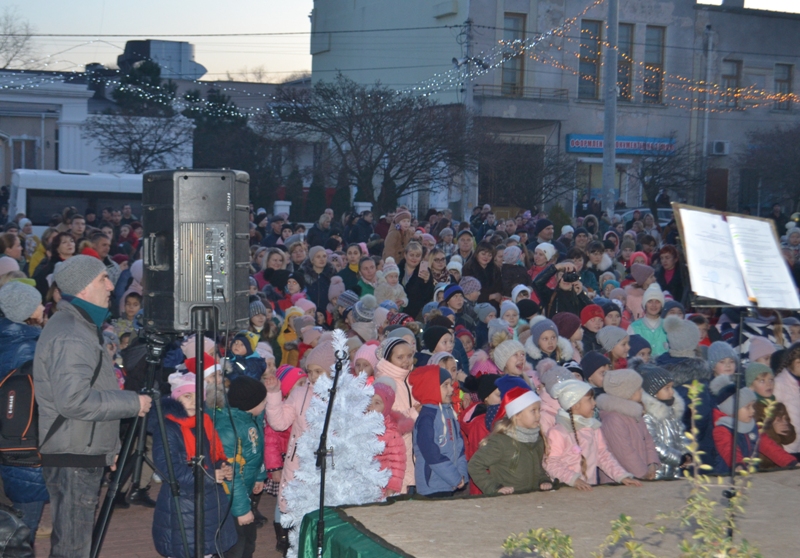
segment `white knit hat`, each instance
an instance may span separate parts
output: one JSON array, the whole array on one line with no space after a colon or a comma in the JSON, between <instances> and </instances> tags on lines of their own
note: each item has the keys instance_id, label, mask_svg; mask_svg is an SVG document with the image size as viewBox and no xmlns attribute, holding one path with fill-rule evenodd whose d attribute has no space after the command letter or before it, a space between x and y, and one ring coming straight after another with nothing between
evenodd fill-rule
<instances>
[{"instance_id":1,"label":"white knit hat","mask_svg":"<svg viewBox=\"0 0 800 558\"><path fill-rule=\"evenodd\" d=\"M583 398L585 394L592 390L592 386L585 382L577 380L566 380L556 384L552 389L553 395L558 401L563 410L568 410L571 408Z\"/></svg>"}]
</instances>

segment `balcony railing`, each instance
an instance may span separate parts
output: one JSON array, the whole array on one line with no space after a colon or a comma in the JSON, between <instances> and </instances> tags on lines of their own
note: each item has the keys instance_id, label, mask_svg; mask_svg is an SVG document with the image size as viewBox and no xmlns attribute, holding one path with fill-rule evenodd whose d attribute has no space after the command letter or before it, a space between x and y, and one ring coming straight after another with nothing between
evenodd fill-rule
<instances>
[{"instance_id":1,"label":"balcony railing","mask_svg":"<svg viewBox=\"0 0 800 558\"><path fill-rule=\"evenodd\" d=\"M507 85L477 85L474 89L474 95L480 97L494 97L517 98L544 101L567 102L569 98L568 93L568 89L544 88L540 87L522 87Z\"/></svg>"}]
</instances>

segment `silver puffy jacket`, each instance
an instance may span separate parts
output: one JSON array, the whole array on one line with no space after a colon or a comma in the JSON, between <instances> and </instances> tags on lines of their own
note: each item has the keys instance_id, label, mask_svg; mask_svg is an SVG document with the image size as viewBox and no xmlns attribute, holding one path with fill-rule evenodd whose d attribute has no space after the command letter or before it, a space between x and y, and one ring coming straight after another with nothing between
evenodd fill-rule
<instances>
[{"instance_id":1,"label":"silver puffy jacket","mask_svg":"<svg viewBox=\"0 0 800 558\"><path fill-rule=\"evenodd\" d=\"M676 392L674 404L670 407L650 395L643 393L642 402L645 409L644 422L654 442L661 461L661 465L656 474L656 479L669 479L680 478L682 474L680 467L684 456L688 451L689 440L686 436L682 418L685 408L685 401Z\"/></svg>"}]
</instances>

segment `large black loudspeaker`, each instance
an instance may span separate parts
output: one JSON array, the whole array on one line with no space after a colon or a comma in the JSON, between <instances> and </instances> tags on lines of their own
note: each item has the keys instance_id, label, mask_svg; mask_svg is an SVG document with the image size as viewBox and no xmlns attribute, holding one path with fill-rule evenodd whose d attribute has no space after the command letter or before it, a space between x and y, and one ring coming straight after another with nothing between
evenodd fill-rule
<instances>
[{"instance_id":1,"label":"large black loudspeaker","mask_svg":"<svg viewBox=\"0 0 800 558\"><path fill-rule=\"evenodd\" d=\"M149 329L162 332L184 332L200 328L224 330L246 328L249 320L249 175L245 172L229 170L199 170L180 169L146 172L143 177L142 222L144 231L143 246L143 301L145 326ZM195 309L208 309L203 323L194 323Z\"/></svg>"}]
</instances>

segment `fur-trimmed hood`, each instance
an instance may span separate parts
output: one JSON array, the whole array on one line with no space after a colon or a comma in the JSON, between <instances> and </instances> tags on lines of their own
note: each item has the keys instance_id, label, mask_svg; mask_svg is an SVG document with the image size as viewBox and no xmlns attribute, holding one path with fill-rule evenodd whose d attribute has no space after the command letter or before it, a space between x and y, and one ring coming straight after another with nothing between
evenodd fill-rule
<instances>
[{"instance_id":1,"label":"fur-trimmed hood","mask_svg":"<svg viewBox=\"0 0 800 558\"><path fill-rule=\"evenodd\" d=\"M558 336L557 348L561 353L562 359L553 359L560 362L572 360L574 353L572 345L568 339ZM535 361L538 361L544 358L552 358L551 356L545 355L541 349L533 343L533 338L529 336L524 345L526 353L529 357Z\"/></svg>"},{"instance_id":2,"label":"fur-trimmed hood","mask_svg":"<svg viewBox=\"0 0 800 558\"><path fill-rule=\"evenodd\" d=\"M604 252L600 264L596 267L590 262L587 263L586 268L597 271L601 273L608 271L613 267L614 263L612 259L608 254Z\"/></svg>"},{"instance_id":3,"label":"fur-trimmed hood","mask_svg":"<svg viewBox=\"0 0 800 558\"><path fill-rule=\"evenodd\" d=\"M596 400L598 410L606 412L617 412L623 415L637 419L641 419L644 413L644 409L643 405L634 401L611 395L607 393L603 393L598 396Z\"/></svg>"},{"instance_id":4,"label":"fur-trimmed hood","mask_svg":"<svg viewBox=\"0 0 800 558\"><path fill-rule=\"evenodd\" d=\"M690 383L694 380L707 381L711 379L713 374L710 366L708 362L699 358L677 357L673 357L666 352L658 358L656 362L671 373L673 377L675 386L685 385Z\"/></svg>"},{"instance_id":5,"label":"fur-trimmed hood","mask_svg":"<svg viewBox=\"0 0 800 558\"><path fill-rule=\"evenodd\" d=\"M669 418L673 418L678 420L682 420L686 405L682 397L676 392L674 392L675 401L671 407L662 402L656 398L644 392L642 398L642 403L646 413L651 415L660 422Z\"/></svg>"}]
</instances>

